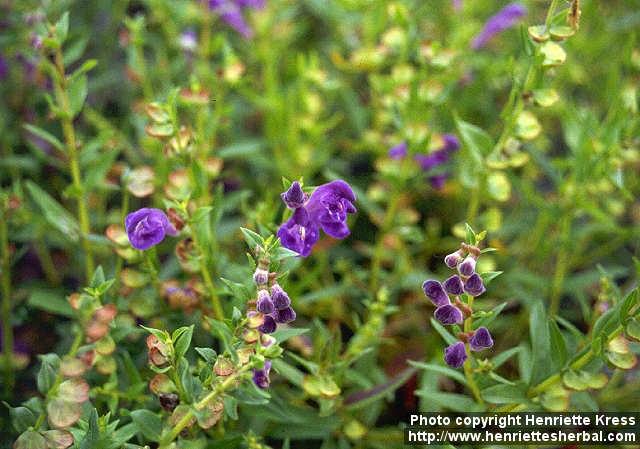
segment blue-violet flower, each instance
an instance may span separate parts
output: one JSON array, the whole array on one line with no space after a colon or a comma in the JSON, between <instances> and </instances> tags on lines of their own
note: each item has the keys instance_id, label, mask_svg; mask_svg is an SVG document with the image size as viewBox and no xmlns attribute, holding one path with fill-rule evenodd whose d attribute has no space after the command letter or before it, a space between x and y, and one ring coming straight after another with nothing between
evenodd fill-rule
<instances>
[{"instance_id":1,"label":"blue-violet flower","mask_svg":"<svg viewBox=\"0 0 640 449\"><path fill-rule=\"evenodd\" d=\"M524 5L517 3L510 3L487 20L482 30L473 40L471 46L472 49L477 50L485 46L494 36L515 25L526 15L527 11Z\"/></svg>"},{"instance_id":2,"label":"blue-violet flower","mask_svg":"<svg viewBox=\"0 0 640 449\"><path fill-rule=\"evenodd\" d=\"M464 318L462 312L458 308L451 304L446 304L437 308L433 316L441 323L445 325L461 324Z\"/></svg>"},{"instance_id":3,"label":"blue-violet flower","mask_svg":"<svg viewBox=\"0 0 640 449\"><path fill-rule=\"evenodd\" d=\"M450 366L454 368L459 368L463 365L467 358L465 344L459 341L445 348L444 361Z\"/></svg>"},{"instance_id":4,"label":"blue-violet flower","mask_svg":"<svg viewBox=\"0 0 640 449\"><path fill-rule=\"evenodd\" d=\"M492 347L494 343L490 333L486 327L479 327L475 332L469 341L470 349L473 351L479 351L490 348Z\"/></svg>"},{"instance_id":5,"label":"blue-violet flower","mask_svg":"<svg viewBox=\"0 0 640 449\"><path fill-rule=\"evenodd\" d=\"M173 225L169 222L168 218L162 210L153 208L143 208L127 215L125 219L125 228L130 242L134 248L141 250L145 250L159 243L168 235L175 236L177 232Z\"/></svg>"}]
</instances>

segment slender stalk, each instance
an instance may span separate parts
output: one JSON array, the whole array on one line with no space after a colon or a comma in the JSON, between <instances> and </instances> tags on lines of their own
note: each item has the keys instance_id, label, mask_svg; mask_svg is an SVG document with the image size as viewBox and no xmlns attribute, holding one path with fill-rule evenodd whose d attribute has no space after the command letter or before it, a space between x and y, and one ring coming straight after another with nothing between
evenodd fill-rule
<instances>
[{"instance_id":1,"label":"slender stalk","mask_svg":"<svg viewBox=\"0 0 640 449\"><path fill-rule=\"evenodd\" d=\"M67 91L67 81L64 68L62 51L59 47L55 53L54 60L58 76L54 80L54 90L59 105L63 112L60 118L67 150L74 192L77 198L77 209L78 217L81 233L81 240L85 255L86 281L90 280L94 271L94 263L91 245L88 239L90 232L90 223L84 188L80 171L79 156L79 151L73 124L69 97Z\"/></svg>"},{"instance_id":2,"label":"slender stalk","mask_svg":"<svg viewBox=\"0 0 640 449\"><path fill-rule=\"evenodd\" d=\"M210 273L208 270L206 253L201 246L196 234L195 230L192 229L191 235L193 242L201 256L200 265L200 270L206 289L211 300L214 316L218 320L224 319L224 312L220 300L218 296Z\"/></svg>"},{"instance_id":3,"label":"slender stalk","mask_svg":"<svg viewBox=\"0 0 640 449\"><path fill-rule=\"evenodd\" d=\"M550 296L549 317L552 318L558 313L564 279L569 268L570 258L570 250L569 245L571 230L571 219L570 212L563 216L560 224L561 232L559 248L554 274L550 290Z\"/></svg>"},{"instance_id":4,"label":"slender stalk","mask_svg":"<svg viewBox=\"0 0 640 449\"><path fill-rule=\"evenodd\" d=\"M384 239L391 228L400 202L400 194L396 191L392 191L391 199L382 222L378 239L374 251L371 264L371 283L370 281L372 295L375 296L379 285L382 259L384 252Z\"/></svg>"},{"instance_id":5,"label":"slender stalk","mask_svg":"<svg viewBox=\"0 0 640 449\"><path fill-rule=\"evenodd\" d=\"M175 426L165 437L161 438L158 449L166 449L180 434L189 424L191 420L195 417L193 409L198 410L204 409L207 405L211 401L234 386L237 380L250 370L253 369L253 365L249 363L242 367L236 372L227 377L224 381L216 385L212 391L199 401L193 404L193 407L177 422Z\"/></svg>"},{"instance_id":6,"label":"slender stalk","mask_svg":"<svg viewBox=\"0 0 640 449\"><path fill-rule=\"evenodd\" d=\"M0 219L0 240L1 266L2 274L1 278L2 288L2 325L3 347L3 354L5 369L5 390L9 391L13 387L15 380L14 373L13 352L14 344L11 314L12 307L11 298L11 279L10 270L11 266L8 235L8 225L6 219Z\"/></svg>"},{"instance_id":7,"label":"slender stalk","mask_svg":"<svg viewBox=\"0 0 640 449\"><path fill-rule=\"evenodd\" d=\"M468 341L465 345L465 349L469 356L465 362L463 368L468 385L476 401L483 405L484 405L484 401L481 396L480 390L475 380L472 368L473 358ZM471 314L464 322L463 326L464 332L469 332L472 330L473 318ZM472 310L474 299L472 295L467 295L467 306Z\"/></svg>"}]
</instances>

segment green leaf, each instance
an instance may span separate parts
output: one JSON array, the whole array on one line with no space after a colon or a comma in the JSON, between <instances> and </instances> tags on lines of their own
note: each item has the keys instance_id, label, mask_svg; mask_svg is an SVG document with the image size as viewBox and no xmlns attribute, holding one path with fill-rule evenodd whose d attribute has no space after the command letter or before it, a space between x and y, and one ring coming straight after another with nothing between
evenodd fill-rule
<instances>
[{"instance_id":1,"label":"green leaf","mask_svg":"<svg viewBox=\"0 0 640 449\"><path fill-rule=\"evenodd\" d=\"M464 375L458 370L453 369L446 366L438 365L437 364L420 362L409 360L410 365L420 369L437 373L454 379L463 385L467 385L467 381Z\"/></svg>"},{"instance_id":2,"label":"green leaf","mask_svg":"<svg viewBox=\"0 0 640 449\"><path fill-rule=\"evenodd\" d=\"M36 423L37 418L33 411L26 407L21 406L17 407L11 407L8 403L3 401L3 404L9 409L9 413L11 420L11 422L16 431L23 432Z\"/></svg>"},{"instance_id":3,"label":"green leaf","mask_svg":"<svg viewBox=\"0 0 640 449\"><path fill-rule=\"evenodd\" d=\"M495 404L506 404L527 403L526 390L522 385L517 385L499 384L486 388L481 391L482 398L488 402Z\"/></svg>"},{"instance_id":4,"label":"green leaf","mask_svg":"<svg viewBox=\"0 0 640 449\"><path fill-rule=\"evenodd\" d=\"M20 435L13 445L13 449L46 449L47 447L46 442L43 436L36 432L32 430L28 430Z\"/></svg>"},{"instance_id":5,"label":"green leaf","mask_svg":"<svg viewBox=\"0 0 640 449\"><path fill-rule=\"evenodd\" d=\"M68 87L69 103L71 118L75 117L83 108L88 92L87 79L87 75L81 75L76 77L70 82Z\"/></svg>"},{"instance_id":6,"label":"green leaf","mask_svg":"<svg viewBox=\"0 0 640 449\"><path fill-rule=\"evenodd\" d=\"M280 328L273 333L271 337L274 337L278 343L282 343L291 338L307 333L310 329L302 328Z\"/></svg>"},{"instance_id":7,"label":"green leaf","mask_svg":"<svg viewBox=\"0 0 640 449\"><path fill-rule=\"evenodd\" d=\"M237 357L232 349L232 345L233 337L232 331L227 324L221 321L216 320L212 318L208 317L208 320L211 326L212 333L220 339L224 350L229 352L232 356Z\"/></svg>"},{"instance_id":8,"label":"green leaf","mask_svg":"<svg viewBox=\"0 0 640 449\"><path fill-rule=\"evenodd\" d=\"M414 393L418 396L422 397L431 404L440 408L448 409L457 412L476 412L481 411L484 409L469 397L463 394L447 393L431 390L421 390Z\"/></svg>"},{"instance_id":9,"label":"green leaf","mask_svg":"<svg viewBox=\"0 0 640 449\"><path fill-rule=\"evenodd\" d=\"M177 358L184 356L189 348L192 338L194 328L194 324L188 327L183 327L184 331L179 333L176 340L174 336L174 345L176 357ZM173 333L175 335L177 331Z\"/></svg>"},{"instance_id":10,"label":"green leaf","mask_svg":"<svg viewBox=\"0 0 640 449\"><path fill-rule=\"evenodd\" d=\"M240 229L243 235L245 240L251 251L254 251L256 247L260 247L264 246L264 239L260 235L253 231L242 227Z\"/></svg>"},{"instance_id":11,"label":"green leaf","mask_svg":"<svg viewBox=\"0 0 640 449\"><path fill-rule=\"evenodd\" d=\"M216 361L217 355L216 351L211 348L203 347L194 347L195 351L209 364L213 365Z\"/></svg>"},{"instance_id":12,"label":"green leaf","mask_svg":"<svg viewBox=\"0 0 640 449\"><path fill-rule=\"evenodd\" d=\"M65 152L65 146L53 135L43 129L33 125L29 124L23 124L23 128L34 135L40 138L51 145L56 149L61 152Z\"/></svg>"},{"instance_id":13,"label":"green leaf","mask_svg":"<svg viewBox=\"0 0 640 449\"><path fill-rule=\"evenodd\" d=\"M493 140L487 132L476 126L456 118L456 126L465 146L469 151L474 163L478 164L482 164L484 157L490 153L493 147Z\"/></svg>"},{"instance_id":14,"label":"green leaf","mask_svg":"<svg viewBox=\"0 0 640 449\"><path fill-rule=\"evenodd\" d=\"M530 318L530 331L532 351L531 383L536 384L549 376L554 369L557 370L558 366L553 363L550 353L551 347L549 329L546 312L544 308L544 304L539 300L532 307Z\"/></svg>"},{"instance_id":15,"label":"green leaf","mask_svg":"<svg viewBox=\"0 0 640 449\"><path fill-rule=\"evenodd\" d=\"M58 356L54 354L46 354L44 355L40 355L41 365L37 375L37 385L39 393L45 394L50 390L54 383L56 378L57 372L60 362L60 360Z\"/></svg>"},{"instance_id":16,"label":"green leaf","mask_svg":"<svg viewBox=\"0 0 640 449\"><path fill-rule=\"evenodd\" d=\"M564 366L568 358L568 354L565 339L560 330L557 323L554 321L548 321L550 339L551 357L554 362L555 366L560 367Z\"/></svg>"},{"instance_id":17,"label":"green leaf","mask_svg":"<svg viewBox=\"0 0 640 449\"><path fill-rule=\"evenodd\" d=\"M454 344L457 340L458 341L456 337L455 337L445 328L437 321L433 318L431 318L431 324L434 329L439 333L448 345Z\"/></svg>"},{"instance_id":18,"label":"green leaf","mask_svg":"<svg viewBox=\"0 0 640 449\"><path fill-rule=\"evenodd\" d=\"M351 410L360 409L371 405L375 402L383 398L401 386L411 378L416 373L417 369L413 367L406 369L396 376L388 381L384 383L367 390L356 392L346 397L344 402L347 410Z\"/></svg>"},{"instance_id":19,"label":"green leaf","mask_svg":"<svg viewBox=\"0 0 640 449\"><path fill-rule=\"evenodd\" d=\"M99 62L95 59L88 59L76 70L73 73L69 78L69 81L73 81L77 78L85 74L94 68L98 63Z\"/></svg>"},{"instance_id":20,"label":"green leaf","mask_svg":"<svg viewBox=\"0 0 640 449\"><path fill-rule=\"evenodd\" d=\"M94 407L91 411L88 423L88 428L83 439L79 445L79 449L93 449L99 447L100 434L100 430L98 422L98 415L97 411Z\"/></svg>"},{"instance_id":21,"label":"green leaf","mask_svg":"<svg viewBox=\"0 0 640 449\"><path fill-rule=\"evenodd\" d=\"M55 23L55 35L58 43L61 45L66 41L68 35L69 25L69 12L64 12L59 20Z\"/></svg>"},{"instance_id":22,"label":"green leaf","mask_svg":"<svg viewBox=\"0 0 640 449\"><path fill-rule=\"evenodd\" d=\"M67 300L63 297L63 292L54 288L50 289L39 288L33 290L26 303L31 307L46 311L47 312L68 317L73 317L73 311Z\"/></svg>"},{"instance_id":23,"label":"green leaf","mask_svg":"<svg viewBox=\"0 0 640 449\"><path fill-rule=\"evenodd\" d=\"M505 302L495 307L491 310L483 313L481 312L479 318L474 321L473 326L476 329L483 326L486 327L496 319L507 305L509 303Z\"/></svg>"},{"instance_id":24,"label":"green leaf","mask_svg":"<svg viewBox=\"0 0 640 449\"><path fill-rule=\"evenodd\" d=\"M159 437L162 430L162 421L157 415L148 410L142 409L131 412L131 417L141 434L147 439L155 442L159 441Z\"/></svg>"},{"instance_id":25,"label":"green leaf","mask_svg":"<svg viewBox=\"0 0 640 449\"><path fill-rule=\"evenodd\" d=\"M520 352L522 348L519 345L502 352L496 356L492 360L492 364L495 370L496 369L503 364L509 359Z\"/></svg>"},{"instance_id":26,"label":"green leaf","mask_svg":"<svg viewBox=\"0 0 640 449\"><path fill-rule=\"evenodd\" d=\"M24 182L30 195L39 207L43 214L46 221L65 236L74 242L78 241L80 233L79 225L72 215L67 212L60 204L47 193L30 180Z\"/></svg>"}]
</instances>

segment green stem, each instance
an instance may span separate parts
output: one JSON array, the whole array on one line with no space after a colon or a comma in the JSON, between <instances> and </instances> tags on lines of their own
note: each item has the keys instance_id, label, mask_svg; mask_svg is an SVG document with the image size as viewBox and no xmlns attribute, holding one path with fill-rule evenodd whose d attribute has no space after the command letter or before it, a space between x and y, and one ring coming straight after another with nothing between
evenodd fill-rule
<instances>
[{"instance_id":1,"label":"green stem","mask_svg":"<svg viewBox=\"0 0 640 449\"><path fill-rule=\"evenodd\" d=\"M208 269L206 253L202 247L201 247L195 231L192 224L192 229L191 236L194 244L200 254L200 271L207 291L211 301L214 317L218 320L224 320L224 312L220 300L218 296L210 273Z\"/></svg>"},{"instance_id":2,"label":"green stem","mask_svg":"<svg viewBox=\"0 0 640 449\"><path fill-rule=\"evenodd\" d=\"M67 89L67 81L64 68L62 51L59 47L54 56L56 69L58 73L54 83L54 88L58 103L63 113L60 118L69 159L70 169L74 193L77 198L78 219L80 227L82 245L84 250L85 256L86 280L89 281L92 277L94 270L94 263L91 245L88 239L90 232L90 223L83 184L80 169L78 149L72 118L72 114Z\"/></svg>"},{"instance_id":3,"label":"green stem","mask_svg":"<svg viewBox=\"0 0 640 449\"><path fill-rule=\"evenodd\" d=\"M371 291L374 298L379 287L379 283L380 279L382 258L384 254L384 240L388 232L391 230L393 223L400 201L400 196L399 192L395 191L391 194L391 199L382 222L378 239L374 251L371 264Z\"/></svg>"},{"instance_id":4,"label":"green stem","mask_svg":"<svg viewBox=\"0 0 640 449\"><path fill-rule=\"evenodd\" d=\"M560 225L561 237L560 235L559 249L553 278L550 290L550 296L549 317L552 318L558 313L564 279L569 268L570 256L570 252L569 243L571 231L571 217L569 212L563 216Z\"/></svg>"},{"instance_id":5,"label":"green stem","mask_svg":"<svg viewBox=\"0 0 640 449\"><path fill-rule=\"evenodd\" d=\"M476 401L482 405L484 405L484 401L481 396L480 390L475 380L472 369L473 359L470 348L469 343L465 343L465 349L469 356L465 362L463 368L468 385ZM464 332L468 332L472 331L473 325L473 317L470 315L464 322L463 326ZM472 295L467 295L467 304L470 310L472 310L474 299Z\"/></svg>"},{"instance_id":6,"label":"green stem","mask_svg":"<svg viewBox=\"0 0 640 449\"><path fill-rule=\"evenodd\" d=\"M471 194L470 199L468 205L466 216L466 222L472 225L478 213L480 206L480 198L482 181L478 179L478 185L471 190Z\"/></svg>"},{"instance_id":7,"label":"green stem","mask_svg":"<svg viewBox=\"0 0 640 449\"><path fill-rule=\"evenodd\" d=\"M2 278L2 322L3 350L5 369L5 390L10 391L14 384L15 379L14 374L13 351L14 346L11 313L12 308L11 299L11 277L10 270L11 266L8 235L8 227L7 220L4 218L0 220L0 246Z\"/></svg>"},{"instance_id":8,"label":"green stem","mask_svg":"<svg viewBox=\"0 0 640 449\"><path fill-rule=\"evenodd\" d=\"M224 381L216 385L212 391L199 401L193 404L193 407L178 421L173 429L165 436L161 438L158 449L165 449L173 442L195 417L193 409L198 410L202 410L211 401L232 387L238 379L251 369L253 369L253 365L250 363L245 365L236 372L227 377Z\"/></svg>"}]
</instances>

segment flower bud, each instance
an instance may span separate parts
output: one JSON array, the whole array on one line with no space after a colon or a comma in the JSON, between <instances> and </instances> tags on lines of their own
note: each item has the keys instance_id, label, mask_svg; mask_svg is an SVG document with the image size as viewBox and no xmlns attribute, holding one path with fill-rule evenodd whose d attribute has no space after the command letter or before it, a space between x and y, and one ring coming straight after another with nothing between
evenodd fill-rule
<instances>
[{"instance_id":1,"label":"flower bud","mask_svg":"<svg viewBox=\"0 0 640 449\"><path fill-rule=\"evenodd\" d=\"M465 281L464 286L464 291L468 294L475 297L479 296L485 292L486 290L483 284L482 278L476 273L475 273Z\"/></svg>"},{"instance_id":2,"label":"flower bud","mask_svg":"<svg viewBox=\"0 0 640 449\"><path fill-rule=\"evenodd\" d=\"M287 307L287 308L276 311L273 316L277 324L278 323L288 323L294 321L296 318L296 313L291 307Z\"/></svg>"},{"instance_id":3,"label":"flower bud","mask_svg":"<svg viewBox=\"0 0 640 449\"><path fill-rule=\"evenodd\" d=\"M285 309L289 307L291 303L291 301L287 293L282 289L280 285L276 283L271 288L271 297L273 301L275 308L279 310Z\"/></svg>"},{"instance_id":4,"label":"flower bud","mask_svg":"<svg viewBox=\"0 0 640 449\"><path fill-rule=\"evenodd\" d=\"M466 350L463 342L457 342L445 348L444 360L448 365L454 368L459 368L463 365L467 358Z\"/></svg>"},{"instance_id":5,"label":"flower bud","mask_svg":"<svg viewBox=\"0 0 640 449\"><path fill-rule=\"evenodd\" d=\"M218 357L214 365L214 372L219 376L227 377L233 373L234 369L233 363L230 359L223 357Z\"/></svg>"},{"instance_id":6,"label":"flower bud","mask_svg":"<svg viewBox=\"0 0 640 449\"><path fill-rule=\"evenodd\" d=\"M259 331L263 333L268 334L275 332L277 326L276 322L272 317L268 315L264 317L264 322L258 329Z\"/></svg>"},{"instance_id":7,"label":"flower bud","mask_svg":"<svg viewBox=\"0 0 640 449\"><path fill-rule=\"evenodd\" d=\"M180 402L178 394L173 393L169 393L165 394L159 394L159 401L162 408L166 411L172 412L178 406Z\"/></svg>"},{"instance_id":8,"label":"flower bud","mask_svg":"<svg viewBox=\"0 0 640 449\"><path fill-rule=\"evenodd\" d=\"M422 287L425 294L436 306L441 306L446 304L450 304L449 298L440 282L433 280L428 280L423 283Z\"/></svg>"},{"instance_id":9,"label":"flower bud","mask_svg":"<svg viewBox=\"0 0 640 449\"><path fill-rule=\"evenodd\" d=\"M255 271L253 275L253 280L256 285L259 286L267 284L269 276L269 275L268 271L259 267L255 270Z\"/></svg>"},{"instance_id":10,"label":"flower bud","mask_svg":"<svg viewBox=\"0 0 640 449\"><path fill-rule=\"evenodd\" d=\"M269 314L274 312L275 308L272 299L269 294L266 290L258 290L258 297L256 305L257 310L261 313L265 314Z\"/></svg>"},{"instance_id":11,"label":"flower bud","mask_svg":"<svg viewBox=\"0 0 640 449\"><path fill-rule=\"evenodd\" d=\"M492 338L487 328L485 327L479 327L475 332L469 341L470 349L473 351L480 351L484 349L487 349L492 347L494 343Z\"/></svg>"},{"instance_id":12,"label":"flower bud","mask_svg":"<svg viewBox=\"0 0 640 449\"><path fill-rule=\"evenodd\" d=\"M461 311L456 307L450 304L446 304L437 308L434 315L437 320L441 323L446 325L461 324L463 321L463 315Z\"/></svg>"},{"instance_id":13,"label":"flower bud","mask_svg":"<svg viewBox=\"0 0 640 449\"><path fill-rule=\"evenodd\" d=\"M446 256L444 260L445 264L450 268L454 269L462 259L462 255L460 250L457 251Z\"/></svg>"},{"instance_id":14,"label":"flower bud","mask_svg":"<svg viewBox=\"0 0 640 449\"><path fill-rule=\"evenodd\" d=\"M281 194L281 198L288 208L292 209L296 209L302 207L306 199L306 195L305 195L299 182L295 180L291 185L287 191Z\"/></svg>"},{"instance_id":15,"label":"flower bud","mask_svg":"<svg viewBox=\"0 0 640 449\"><path fill-rule=\"evenodd\" d=\"M463 283L458 275L453 275L443 282L443 286L446 292L452 295L459 295L463 294Z\"/></svg>"},{"instance_id":16,"label":"flower bud","mask_svg":"<svg viewBox=\"0 0 640 449\"><path fill-rule=\"evenodd\" d=\"M461 275L466 277L470 276L475 273L476 262L475 258L469 254L458 266L458 271Z\"/></svg>"},{"instance_id":17,"label":"flower bud","mask_svg":"<svg viewBox=\"0 0 640 449\"><path fill-rule=\"evenodd\" d=\"M260 388L265 389L269 387L270 383L269 375L271 367L271 361L265 361L263 369L254 370L253 375L253 380L256 385Z\"/></svg>"}]
</instances>

